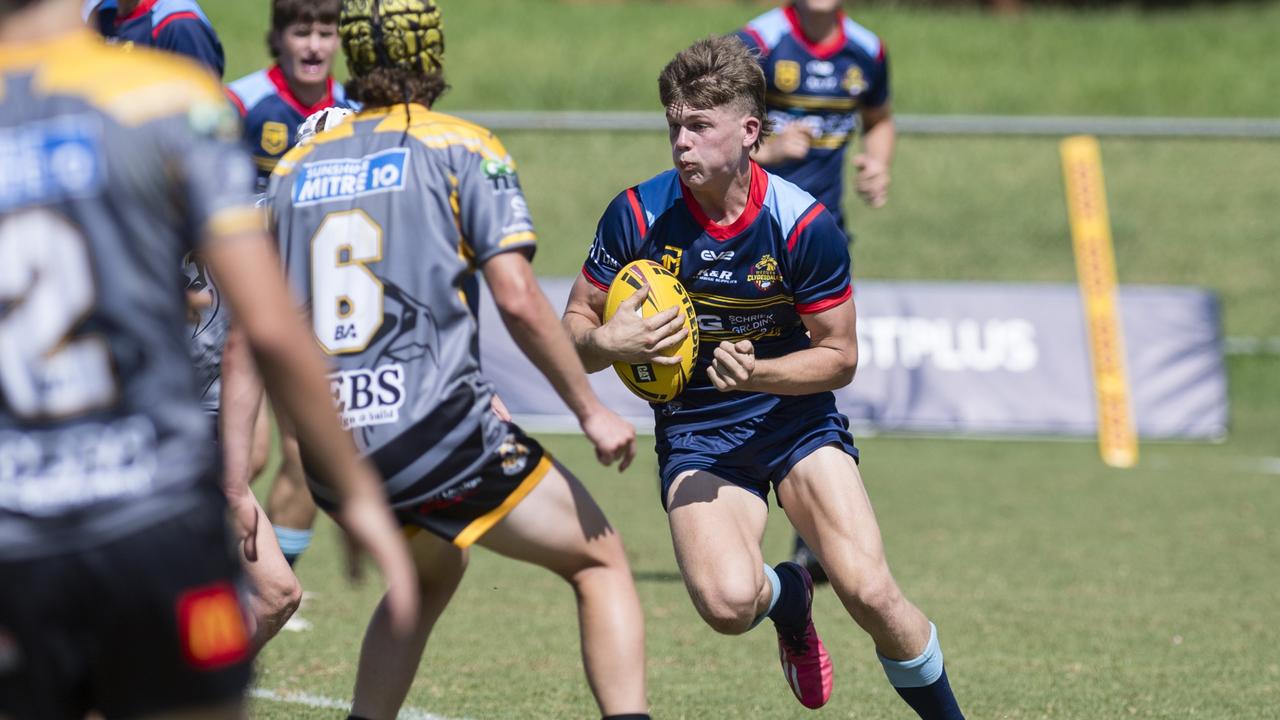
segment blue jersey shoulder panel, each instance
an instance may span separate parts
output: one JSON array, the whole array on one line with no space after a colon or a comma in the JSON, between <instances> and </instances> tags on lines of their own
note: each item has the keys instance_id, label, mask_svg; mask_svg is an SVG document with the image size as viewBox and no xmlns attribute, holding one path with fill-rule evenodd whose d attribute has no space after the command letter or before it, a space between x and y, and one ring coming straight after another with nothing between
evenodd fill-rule
<instances>
[{"instance_id":1,"label":"blue jersey shoulder panel","mask_svg":"<svg viewBox=\"0 0 1280 720\"><path fill-rule=\"evenodd\" d=\"M231 82L227 88L239 99L246 111L250 111L263 100L277 92L267 76L267 70L263 69Z\"/></svg>"},{"instance_id":2,"label":"blue jersey shoulder panel","mask_svg":"<svg viewBox=\"0 0 1280 720\"><path fill-rule=\"evenodd\" d=\"M637 189L641 205L646 215L646 222L650 227L656 219L668 211L682 196L679 178L675 169L670 169L638 185Z\"/></svg>"},{"instance_id":3,"label":"blue jersey shoulder panel","mask_svg":"<svg viewBox=\"0 0 1280 720\"><path fill-rule=\"evenodd\" d=\"M782 8L776 8L751 20L745 28L747 32L760 38L765 44L764 51L769 52L791 31L789 24Z\"/></svg>"},{"instance_id":4,"label":"blue jersey shoulder panel","mask_svg":"<svg viewBox=\"0 0 1280 720\"><path fill-rule=\"evenodd\" d=\"M813 196L793 183L769 172L769 186L763 205L779 224L783 238L789 237L796 224L813 206L817 202Z\"/></svg>"},{"instance_id":5,"label":"blue jersey shoulder panel","mask_svg":"<svg viewBox=\"0 0 1280 720\"><path fill-rule=\"evenodd\" d=\"M843 20L843 30L848 43L849 44L862 50L871 60L878 60L883 50L882 44L877 35L846 16Z\"/></svg>"}]
</instances>

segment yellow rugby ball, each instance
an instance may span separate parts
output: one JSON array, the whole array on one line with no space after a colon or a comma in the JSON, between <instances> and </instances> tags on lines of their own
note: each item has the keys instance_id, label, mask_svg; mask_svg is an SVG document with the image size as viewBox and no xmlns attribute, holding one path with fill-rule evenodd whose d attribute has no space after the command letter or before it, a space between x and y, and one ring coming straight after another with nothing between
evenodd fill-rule
<instances>
[{"instance_id":1,"label":"yellow rugby ball","mask_svg":"<svg viewBox=\"0 0 1280 720\"><path fill-rule=\"evenodd\" d=\"M646 284L649 288L648 296L637 310L641 316L647 318L674 306L681 308L680 316L689 332L680 344L662 353L670 357L678 355L683 359L676 365L617 362L613 367L625 385L640 398L653 403L665 403L677 397L689 383L696 361L699 343L697 318L690 298L678 279L659 263L651 260L637 260L626 265L617 275L611 284L606 298L604 320L609 322L622 303Z\"/></svg>"}]
</instances>

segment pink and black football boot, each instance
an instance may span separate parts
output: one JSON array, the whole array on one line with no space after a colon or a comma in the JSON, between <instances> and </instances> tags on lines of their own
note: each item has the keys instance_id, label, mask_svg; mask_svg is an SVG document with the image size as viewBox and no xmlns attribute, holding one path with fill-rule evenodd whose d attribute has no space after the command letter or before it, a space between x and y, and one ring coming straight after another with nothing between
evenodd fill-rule
<instances>
[{"instance_id":1,"label":"pink and black football boot","mask_svg":"<svg viewBox=\"0 0 1280 720\"><path fill-rule=\"evenodd\" d=\"M797 569L804 581L806 592L806 609L804 626L795 628L785 628L775 623L781 664L785 679L800 703L809 709L817 709L826 704L830 698L833 686L833 672L831 660L816 630L812 620L813 581L809 572L802 566L789 563Z\"/></svg>"}]
</instances>

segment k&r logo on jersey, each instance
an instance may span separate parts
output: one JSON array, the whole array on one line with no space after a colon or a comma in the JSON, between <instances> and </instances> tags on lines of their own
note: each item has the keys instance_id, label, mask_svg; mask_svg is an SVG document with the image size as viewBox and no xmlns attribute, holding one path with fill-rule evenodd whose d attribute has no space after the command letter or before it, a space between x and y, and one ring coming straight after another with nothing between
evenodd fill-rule
<instances>
[{"instance_id":1,"label":"k&r logo on jersey","mask_svg":"<svg viewBox=\"0 0 1280 720\"><path fill-rule=\"evenodd\" d=\"M405 375L403 366L397 363L381 365L374 370L360 369L341 371L330 375L330 389L344 429L394 423L399 420L399 412L405 400Z\"/></svg>"}]
</instances>

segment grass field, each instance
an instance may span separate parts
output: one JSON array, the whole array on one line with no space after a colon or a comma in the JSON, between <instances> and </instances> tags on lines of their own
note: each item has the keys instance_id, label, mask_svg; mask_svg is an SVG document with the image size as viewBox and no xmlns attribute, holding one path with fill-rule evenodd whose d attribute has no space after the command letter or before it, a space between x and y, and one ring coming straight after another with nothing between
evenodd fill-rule
<instances>
[{"instance_id":1,"label":"grass field","mask_svg":"<svg viewBox=\"0 0 1280 720\"><path fill-rule=\"evenodd\" d=\"M1089 443L950 441L879 437L862 439L863 467L899 582L940 626L953 683L971 718L1041 719L1176 718L1250 719L1280 717L1280 633L1275 624L1280 586L1280 435L1280 357L1238 357L1231 360L1232 433L1225 444L1146 444L1138 470L1107 470ZM1033 12L1014 19L872 7L854 15L886 38L893 56L895 105L899 112L1280 117L1280 55L1274 50L1280 3L1205 4L1184 12ZM1280 256L1276 186L1280 142L1103 140L1103 153L1122 281L1210 286L1223 296L1228 334L1280 335L1276 296ZM890 206L876 213L854 207L856 273L861 277L1067 281L1073 277L1056 148L1053 140L902 137ZM767 4L708 0L693 3L520 0L444 0L452 90L441 109L655 109L653 76L672 51L695 37L735 27ZM451 718L586 718L595 714L579 665L572 597L552 575L478 551L462 588L430 644L408 705ZM772 633L763 628L741 638L718 637L697 619L678 576L656 491L652 452L624 476L598 469L580 438L552 435L545 443L583 478L625 537L647 615L650 689L656 718L808 718L779 678ZM575 273L602 207L618 190L668 166L664 139L647 133L509 133L503 137L517 160L542 238L537 267L543 275ZM342 699L349 697L361 631L378 593L374 583L352 590L340 578L333 525L324 522L315 548L299 565L303 584L318 595L302 611L315 630L278 637L260 658L258 688ZM825 590L816 599L817 620L836 664L837 689L824 718L910 718L889 688L868 642ZM206 4L228 48L230 78L259 66L266 14L262 0L219 0ZM259 700L253 716L265 718L341 718L342 712ZM776 514L766 539L766 558L780 561L789 549L785 520Z\"/></svg>"}]
</instances>

